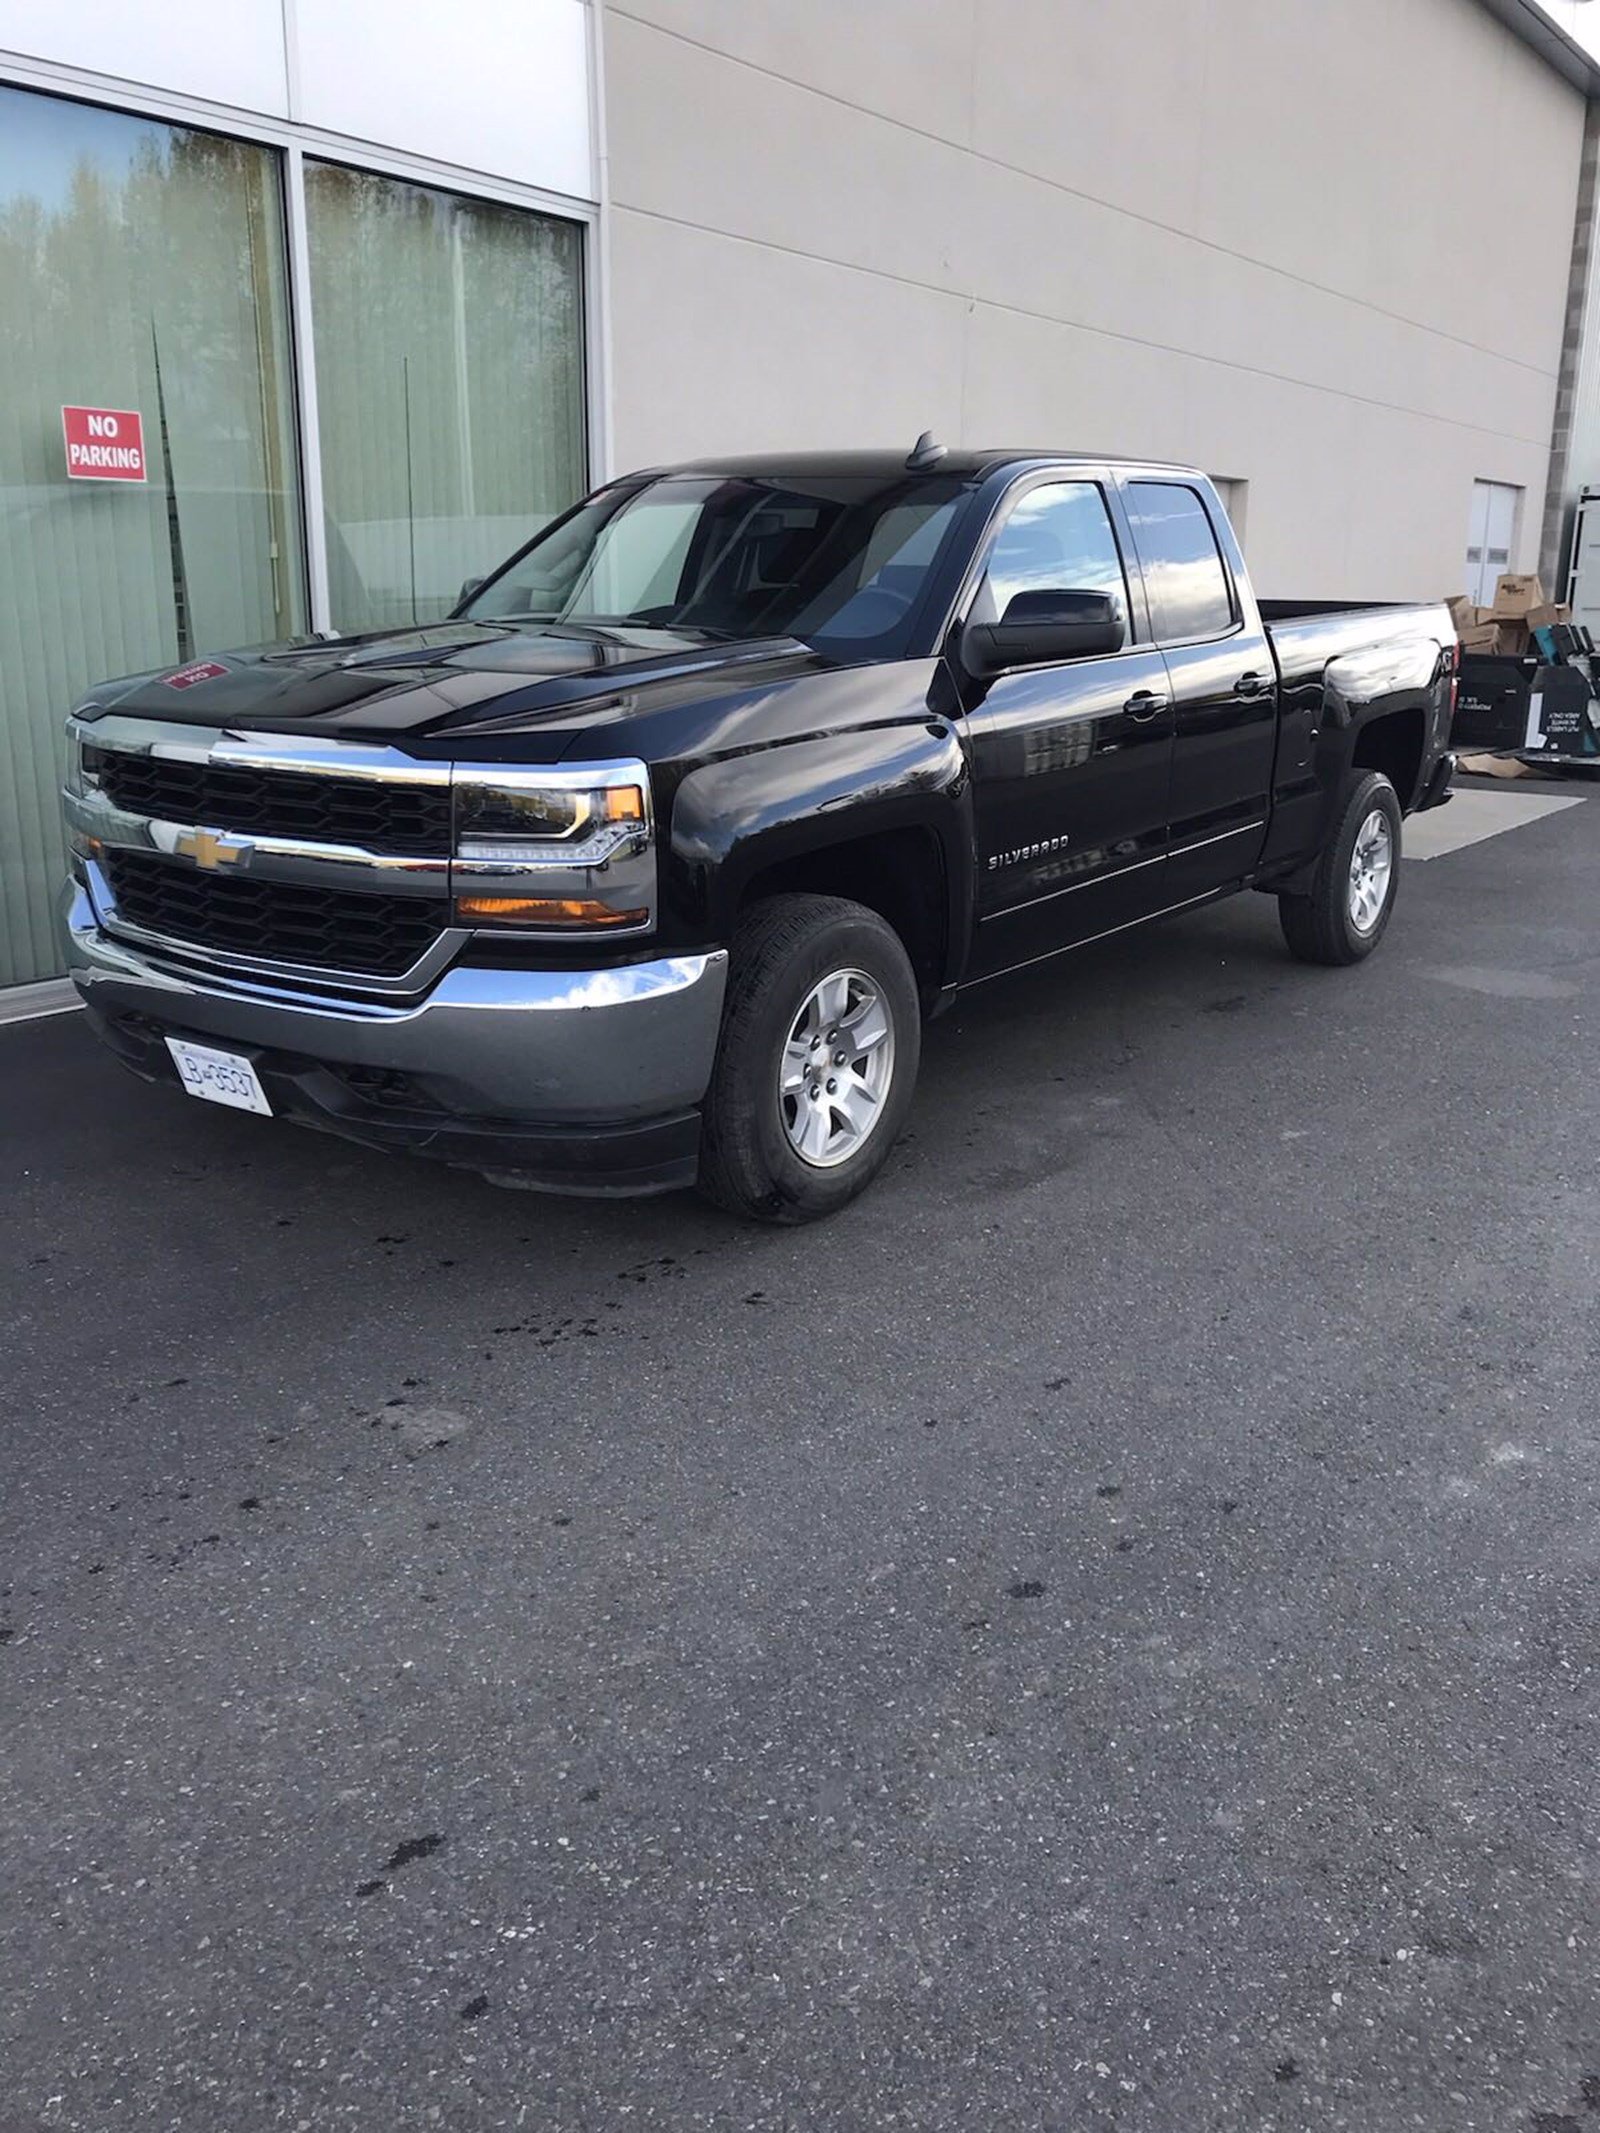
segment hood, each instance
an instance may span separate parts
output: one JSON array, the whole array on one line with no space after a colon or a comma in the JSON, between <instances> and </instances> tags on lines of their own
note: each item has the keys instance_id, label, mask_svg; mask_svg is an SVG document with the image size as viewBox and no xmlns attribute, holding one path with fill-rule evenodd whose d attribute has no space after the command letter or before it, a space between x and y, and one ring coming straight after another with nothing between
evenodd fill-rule
<instances>
[{"instance_id":1,"label":"hood","mask_svg":"<svg viewBox=\"0 0 1600 2133\"><path fill-rule=\"evenodd\" d=\"M84 716L107 710L182 724L426 743L469 730L528 733L655 690L676 694L701 682L712 694L777 670L788 673L823 666L817 654L791 638L720 643L704 633L653 628L445 622L411 630L346 638L307 638L208 656L179 667L98 685L79 708Z\"/></svg>"}]
</instances>

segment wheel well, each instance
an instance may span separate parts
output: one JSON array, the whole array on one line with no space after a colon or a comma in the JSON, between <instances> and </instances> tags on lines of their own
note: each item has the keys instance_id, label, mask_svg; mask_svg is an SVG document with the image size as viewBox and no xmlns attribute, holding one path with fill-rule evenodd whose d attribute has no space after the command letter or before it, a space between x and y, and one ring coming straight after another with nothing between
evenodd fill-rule
<instances>
[{"instance_id":1,"label":"wheel well","mask_svg":"<svg viewBox=\"0 0 1600 2133\"><path fill-rule=\"evenodd\" d=\"M787 893L816 893L846 897L878 913L898 934L911 961L925 1006L930 1006L944 980L948 931L948 916L943 855L937 837L928 829L905 828L800 854L757 872L745 885L738 907L741 912L757 901Z\"/></svg>"},{"instance_id":2,"label":"wheel well","mask_svg":"<svg viewBox=\"0 0 1600 2133\"><path fill-rule=\"evenodd\" d=\"M1388 777L1398 796L1403 810L1410 807L1416 797L1421 770L1425 729L1425 713L1420 709L1395 711L1376 718L1358 731L1352 758L1353 768L1375 770Z\"/></svg>"}]
</instances>

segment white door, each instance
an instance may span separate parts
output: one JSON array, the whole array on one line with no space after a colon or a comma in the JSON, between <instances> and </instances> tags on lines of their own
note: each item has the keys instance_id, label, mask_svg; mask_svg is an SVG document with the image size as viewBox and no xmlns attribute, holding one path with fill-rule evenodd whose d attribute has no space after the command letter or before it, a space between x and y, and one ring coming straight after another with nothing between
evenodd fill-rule
<instances>
[{"instance_id":1,"label":"white door","mask_svg":"<svg viewBox=\"0 0 1600 2133\"><path fill-rule=\"evenodd\" d=\"M1600 642L1600 494L1586 493L1580 503L1576 519L1572 562L1567 597L1573 609L1573 621L1589 630Z\"/></svg>"},{"instance_id":2,"label":"white door","mask_svg":"<svg viewBox=\"0 0 1600 2133\"><path fill-rule=\"evenodd\" d=\"M1479 606L1491 606L1498 577L1511 569L1522 491L1520 487L1485 481L1475 482L1467 553L1466 596Z\"/></svg>"}]
</instances>

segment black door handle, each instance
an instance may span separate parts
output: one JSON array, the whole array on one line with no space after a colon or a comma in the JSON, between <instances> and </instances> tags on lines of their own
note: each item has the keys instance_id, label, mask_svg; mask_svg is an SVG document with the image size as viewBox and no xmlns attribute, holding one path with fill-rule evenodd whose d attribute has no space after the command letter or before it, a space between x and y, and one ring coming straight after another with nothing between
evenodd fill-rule
<instances>
[{"instance_id":1,"label":"black door handle","mask_svg":"<svg viewBox=\"0 0 1600 2133\"><path fill-rule=\"evenodd\" d=\"M1154 718L1168 706L1170 699L1166 696L1146 689L1137 692L1126 701L1123 708L1128 717L1137 722L1145 722Z\"/></svg>"},{"instance_id":2,"label":"black door handle","mask_svg":"<svg viewBox=\"0 0 1600 2133\"><path fill-rule=\"evenodd\" d=\"M1263 694L1268 685L1266 679L1259 673L1251 671L1241 676L1235 684L1234 693L1241 696L1252 697Z\"/></svg>"}]
</instances>

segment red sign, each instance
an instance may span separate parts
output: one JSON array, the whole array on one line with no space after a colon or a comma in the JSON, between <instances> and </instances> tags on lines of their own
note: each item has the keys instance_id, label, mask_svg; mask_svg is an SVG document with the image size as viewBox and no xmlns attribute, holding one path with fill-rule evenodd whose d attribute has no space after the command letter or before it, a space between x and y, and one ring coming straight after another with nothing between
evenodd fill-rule
<instances>
[{"instance_id":1,"label":"red sign","mask_svg":"<svg viewBox=\"0 0 1600 2133\"><path fill-rule=\"evenodd\" d=\"M62 410L68 476L73 479L147 482L141 413L134 411L66 406Z\"/></svg>"}]
</instances>

